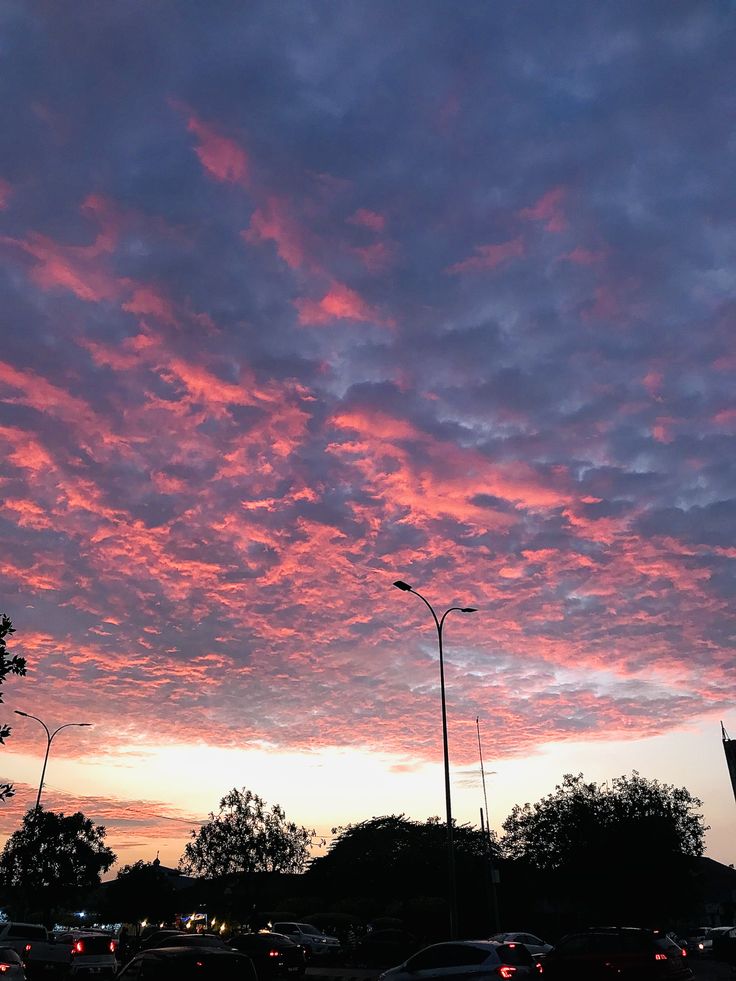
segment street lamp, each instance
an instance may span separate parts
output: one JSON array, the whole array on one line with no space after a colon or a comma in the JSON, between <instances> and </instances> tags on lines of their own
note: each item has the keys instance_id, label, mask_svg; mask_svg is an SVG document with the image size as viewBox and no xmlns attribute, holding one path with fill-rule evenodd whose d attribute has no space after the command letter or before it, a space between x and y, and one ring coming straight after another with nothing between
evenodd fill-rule
<instances>
[{"instance_id":1,"label":"street lamp","mask_svg":"<svg viewBox=\"0 0 736 981\"><path fill-rule=\"evenodd\" d=\"M88 727L92 725L91 723L70 723L59 726L52 734L41 719L28 713L18 710L13 711L20 716L32 719L40 723L46 732L47 740L47 744L39 787L35 806L35 810L38 811L40 805L40 801L46 769L52 741L55 736L63 729L69 727Z\"/></svg>"},{"instance_id":2,"label":"street lamp","mask_svg":"<svg viewBox=\"0 0 736 981\"><path fill-rule=\"evenodd\" d=\"M448 882L450 906L450 940L457 938L457 905L455 863L453 839L448 742L444 671L443 648L442 633L445 619L449 613L455 611L465 613L478 612L474 607L452 607L447 609L439 619L434 609L427 599L405 582L400 580L393 583L396 588L413 593L421 599L431 612L437 631L438 639L440 674L444 767L448 861Z\"/></svg>"}]
</instances>

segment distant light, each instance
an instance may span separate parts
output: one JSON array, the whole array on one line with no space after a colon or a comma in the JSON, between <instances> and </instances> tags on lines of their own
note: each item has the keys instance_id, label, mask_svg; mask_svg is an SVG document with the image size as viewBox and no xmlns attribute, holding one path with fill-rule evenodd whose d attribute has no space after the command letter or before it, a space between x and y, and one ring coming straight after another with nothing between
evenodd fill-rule
<instances>
[{"instance_id":1,"label":"distant light","mask_svg":"<svg viewBox=\"0 0 736 981\"><path fill-rule=\"evenodd\" d=\"M405 591L411 591L412 587L404 581L398 580L393 583L394 586L399 589Z\"/></svg>"}]
</instances>

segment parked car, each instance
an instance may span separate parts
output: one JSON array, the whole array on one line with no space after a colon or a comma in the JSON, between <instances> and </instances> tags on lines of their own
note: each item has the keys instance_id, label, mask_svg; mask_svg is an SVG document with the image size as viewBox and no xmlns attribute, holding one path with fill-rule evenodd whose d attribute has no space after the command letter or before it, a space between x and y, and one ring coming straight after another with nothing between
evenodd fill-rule
<instances>
[{"instance_id":1,"label":"parked car","mask_svg":"<svg viewBox=\"0 0 736 981\"><path fill-rule=\"evenodd\" d=\"M228 946L248 955L253 962L259 981L269 981L269 979L300 978L304 975L306 968L306 960L303 948L285 935L266 931L262 932L236 935L228 939Z\"/></svg>"},{"instance_id":2,"label":"parked car","mask_svg":"<svg viewBox=\"0 0 736 981\"><path fill-rule=\"evenodd\" d=\"M704 948L704 942L706 935L705 930L695 932L686 934L685 936L679 937L677 942L687 951L688 956L695 957L702 955Z\"/></svg>"},{"instance_id":3,"label":"parked car","mask_svg":"<svg viewBox=\"0 0 736 981\"><path fill-rule=\"evenodd\" d=\"M203 934L179 933L162 939L160 943L156 946L147 944L146 949L186 947L229 949L229 945L218 936L214 934Z\"/></svg>"},{"instance_id":4,"label":"parked car","mask_svg":"<svg viewBox=\"0 0 736 981\"><path fill-rule=\"evenodd\" d=\"M432 981L432 979L474 981L488 981L492 978L521 980L538 976L540 972L531 955L522 944L511 946L490 941L455 941L432 945L419 951L403 963L380 974L380 981Z\"/></svg>"},{"instance_id":5,"label":"parked car","mask_svg":"<svg viewBox=\"0 0 736 981\"><path fill-rule=\"evenodd\" d=\"M69 965L69 949L64 945L57 944L55 939L42 924L37 924L14 921L0 922L0 946L12 949L21 957L26 974L31 977L35 974L65 973Z\"/></svg>"},{"instance_id":6,"label":"parked car","mask_svg":"<svg viewBox=\"0 0 736 981\"><path fill-rule=\"evenodd\" d=\"M492 936L491 940L503 943L520 943L524 945L533 956L541 956L545 955L552 949L552 945L545 942L535 935L525 932L504 932Z\"/></svg>"},{"instance_id":7,"label":"parked car","mask_svg":"<svg viewBox=\"0 0 736 981\"><path fill-rule=\"evenodd\" d=\"M702 942L702 953L706 956L712 956L714 951L714 940L722 936L727 936L735 927L731 926L716 927L708 928L705 936Z\"/></svg>"},{"instance_id":8,"label":"parked car","mask_svg":"<svg viewBox=\"0 0 736 981\"><path fill-rule=\"evenodd\" d=\"M315 957L327 959L340 951L340 942L338 938L325 934L312 924L291 921L293 922L274 922L272 926L273 932L285 935L303 947L307 958Z\"/></svg>"},{"instance_id":9,"label":"parked car","mask_svg":"<svg viewBox=\"0 0 736 981\"><path fill-rule=\"evenodd\" d=\"M24 966L20 956L15 950L9 947L0 947L0 973L5 981L26 981L26 976Z\"/></svg>"},{"instance_id":10,"label":"parked car","mask_svg":"<svg viewBox=\"0 0 736 981\"><path fill-rule=\"evenodd\" d=\"M406 959L418 949L416 939L411 933L399 928L389 928L385 929L372 930L358 941L353 954L353 958L356 964L370 968L377 967L386 967Z\"/></svg>"},{"instance_id":11,"label":"parked car","mask_svg":"<svg viewBox=\"0 0 736 981\"><path fill-rule=\"evenodd\" d=\"M116 954L118 941L110 935L98 932L71 931L57 936L56 943L69 948L69 975L76 978L81 977L95 976L112 978L118 970Z\"/></svg>"},{"instance_id":12,"label":"parked car","mask_svg":"<svg viewBox=\"0 0 736 981\"><path fill-rule=\"evenodd\" d=\"M596 928L567 935L544 958L544 981L609 981L616 974L641 981L690 981L693 976L684 950L669 938L656 931L637 928Z\"/></svg>"},{"instance_id":13,"label":"parked car","mask_svg":"<svg viewBox=\"0 0 736 981\"><path fill-rule=\"evenodd\" d=\"M152 948L136 954L117 976L117 981L258 981L252 961L246 955L225 949L195 947Z\"/></svg>"},{"instance_id":14,"label":"parked car","mask_svg":"<svg viewBox=\"0 0 736 981\"><path fill-rule=\"evenodd\" d=\"M157 929L142 935L138 947L139 950L145 950L154 947L164 946L167 940L175 937L186 936L181 930L173 929Z\"/></svg>"}]
</instances>

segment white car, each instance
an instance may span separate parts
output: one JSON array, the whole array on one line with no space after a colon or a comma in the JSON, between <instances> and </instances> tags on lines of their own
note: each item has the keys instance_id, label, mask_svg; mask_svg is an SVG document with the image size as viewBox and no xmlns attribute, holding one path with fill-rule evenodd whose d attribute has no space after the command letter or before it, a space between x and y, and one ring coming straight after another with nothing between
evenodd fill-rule
<instances>
[{"instance_id":1,"label":"white car","mask_svg":"<svg viewBox=\"0 0 736 981\"><path fill-rule=\"evenodd\" d=\"M301 922L289 922L279 921L272 924L273 932L282 934L303 947L307 958L314 957L326 958L336 954L340 949L340 942L338 938L325 934L312 924Z\"/></svg>"},{"instance_id":2,"label":"white car","mask_svg":"<svg viewBox=\"0 0 736 981\"><path fill-rule=\"evenodd\" d=\"M504 932L494 935L491 939L494 941L504 943L519 943L524 945L533 956L544 956L551 950L553 945L547 943L538 937L526 932Z\"/></svg>"},{"instance_id":3,"label":"white car","mask_svg":"<svg viewBox=\"0 0 736 981\"><path fill-rule=\"evenodd\" d=\"M539 971L532 956L522 944L503 944L482 940L478 941L454 941L432 945L419 951L402 964L387 971L380 975L378 981L487 981L491 978L510 979L514 981L538 977Z\"/></svg>"}]
</instances>

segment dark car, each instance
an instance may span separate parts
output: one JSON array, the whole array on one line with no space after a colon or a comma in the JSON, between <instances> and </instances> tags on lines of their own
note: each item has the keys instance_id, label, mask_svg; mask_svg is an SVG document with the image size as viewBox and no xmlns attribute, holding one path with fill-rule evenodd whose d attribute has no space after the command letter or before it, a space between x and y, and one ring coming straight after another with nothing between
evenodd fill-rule
<instances>
[{"instance_id":1,"label":"dark car","mask_svg":"<svg viewBox=\"0 0 736 981\"><path fill-rule=\"evenodd\" d=\"M164 947L168 948L179 947L187 947L229 949L229 945L222 940L219 936L212 934L201 934L179 933L162 939L159 944L146 944L146 949L152 949L155 947Z\"/></svg>"},{"instance_id":2,"label":"dark car","mask_svg":"<svg viewBox=\"0 0 736 981\"><path fill-rule=\"evenodd\" d=\"M19 955L13 948L7 947L0 947L0 973L5 981L25 981L26 975L23 963Z\"/></svg>"},{"instance_id":3,"label":"dark car","mask_svg":"<svg viewBox=\"0 0 736 981\"><path fill-rule=\"evenodd\" d=\"M684 950L668 937L656 931L637 928L597 928L565 936L544 959L544 981L610 981L614 977L624 978L628 981L689 981L693 976Z\"/></svg>"},{"instance_id":4,"label":"dark car","mask_svg":"<svg viewBox=\"0 0 736 981\"><path fill-rule=\"evenodd\" d=\"M353 955L356 963L369 968L384 967L403 961L416 951L418 945L415 937L410 933L400 928L387 928L385 929L372 930L358 941Z\"/></svg>"},{"instance_id":5,"label":"dark car","mask_svg":"<svg viewBox=\"0 0 736 981\"><path fill-rule=\"evenodd\" d=\"M265 932L236 935L230 938L228 942L229 946L249 956L253 962L259 981L265 981L275 978L302 977L306 969L306 962L303 948L287 937L276 932Z\"/></svg>"},{"instance_id":6,"label":"dark car","mask_svg":"<svg viewBox=\"0 0 736 981\"><path fill-rule=\"evenodd\" d=\"M146 935L142 936L138 945L139 950L145 950L154 947L164 946L166 941L174 937L186 936L182 931L174 929L159 929L150 932Z\"/></svg>"},{"instance_id":7,"label":"dark car","mask_svg":"<svg viewBox=\"0 0 736 981\"><path fill-rule=\"evenodd\" d=\"M257 981L255 969L249 957L238 952L215 948L189 947L158 948L140 952L127 964L117 976L118 981L192 981Z\"/></svg>"}]
</instances>

